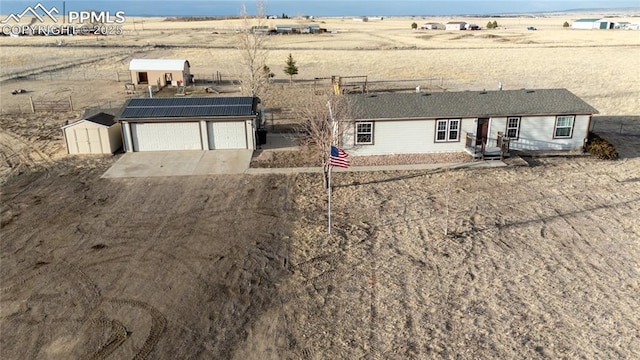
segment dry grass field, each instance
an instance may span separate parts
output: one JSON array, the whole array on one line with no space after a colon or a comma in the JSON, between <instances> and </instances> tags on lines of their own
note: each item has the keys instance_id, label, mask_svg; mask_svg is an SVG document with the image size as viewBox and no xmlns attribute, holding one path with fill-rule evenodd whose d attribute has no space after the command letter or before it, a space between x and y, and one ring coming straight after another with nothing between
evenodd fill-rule
<instances>
[{"instance_id":1,"label":"dry grass field","mask_svg":"<svg viewBox=\"0 0 640 360\"><path fill-rule=\"evenodd\" d=\"M287 84L281 69L290 51L298 62L301 79L338 75L368 75L374 86L435 87L428 79L442 79L450 90L495 88L501 80L506 89L525 87L567 87L602 112L594 127L620 150L621 160L608 162L586 156L530 158L527 166L402 172L338 173L334 179L334 231L326 234L326 197L319 174L241 175L114 179L99 178L119 156L65 156L59 128L65 120L76 119L84 107L125 100L124 83L115 81L115 72L125 71L130 57L178 57L190 60L193 73L237 73L233 21L166 22L161 19L138 19L123 37L65 37L65 46L56 45L57 38L0 38L2 77L33 76L0 82L0 196L0 356L4 359L177 359L636 359L640 357L640 91L640 33L631 31L572 31L561 28L563 22L593 13L534 18L497 18L503 29L456 33L410 30L411 21L420 24L432 19L386 19L382 22L356 23L349 19L316 19L337 34L270 37L269 64L277 79L266 101L268 107L292 109L309 83ZM40 99L72 97L76 112L27 114L29 96ZM94 81L72 79L74 72L114 76ZM10 95L12 89L27 89L28 94ZM483 26L489 19L471 20Z\"/></svg>"}]
</instances>

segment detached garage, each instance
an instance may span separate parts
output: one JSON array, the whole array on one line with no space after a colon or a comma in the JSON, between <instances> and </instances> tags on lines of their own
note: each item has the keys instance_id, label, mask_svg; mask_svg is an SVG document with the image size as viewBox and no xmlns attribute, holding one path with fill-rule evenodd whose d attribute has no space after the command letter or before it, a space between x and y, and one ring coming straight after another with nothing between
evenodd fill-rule
<instances>
[{"instance_id":1,"label":"detached garage","mask_svg":"<svg viewBox=\"0 0 640 360\"><path fill-rule=\"evenodd\" d=\"M151 98L131 99L127 101L118 119L122 126L125 151L215 150L220 149L255 149L255 137L258 97L216 97L214 98Z\"/></svg>"},{"instance_id":2,"label":"detached garage","mask_svg":"<svg viewBox=\"0 0 640 360\"><path fill-rule=\"evenodd\" d=\"M111 154L122 147L121 126L115 119L114 115L101 112L94 115L62 127L63 134L68 154Z\"/></svg>"}]
</instances>

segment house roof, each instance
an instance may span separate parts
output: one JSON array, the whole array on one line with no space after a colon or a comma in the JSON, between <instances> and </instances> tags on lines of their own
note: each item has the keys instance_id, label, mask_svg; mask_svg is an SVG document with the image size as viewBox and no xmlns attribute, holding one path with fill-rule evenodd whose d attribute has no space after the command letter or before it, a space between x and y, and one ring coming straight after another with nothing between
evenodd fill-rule
<instances>
[{"instance_id":1,"label":"house roof","mask_svg":"<svg viewBox=\"0 0 640 360\"><path fill-rule=\"evenodd\" d=\"M187 63L187 67L189 67L188 61L183 59L132 59L129 66L129 70L134 71L165 71L170 70L183 71L185 63Z\"/></svg>"},{"instance_id":2,"label":"house roof","mask_svg":"<svg viewBox=\"0 0 640 360\"><path fill-rule=\"evenodd\" d=\"M168 120L183 118L214 117L224 117L255 116L258 98L252 97L183 97L181 98L137 98L131 99L126 102L122 111L117 120L152 119L163 118Z\"/></svg>"},{"instance_id":3,"label":"house roof","mask_svg":"<svg viewBox=\"0 0 640 360\"><path fill-rule=\"evenodd\" d=\"M462 21L454 21L450 22L445 23L447 24L466 24L466 22Z\"/></svg>"},{"instance_id":4,"label":"house roof","mask_svg":"<svg viewBox=\"0 0 640 360\"><path fill-rule=\"evenodd\" d=\"M389 119L463 117L480 117L520 115L551 115L574 114L597 114L597 110L566 89L545 89L531 90L524 89L520 90L447 92L437 93L402 93L380 94L366 94L350 95L351 115L356 119Z\"/></svg>"}]
</instances>

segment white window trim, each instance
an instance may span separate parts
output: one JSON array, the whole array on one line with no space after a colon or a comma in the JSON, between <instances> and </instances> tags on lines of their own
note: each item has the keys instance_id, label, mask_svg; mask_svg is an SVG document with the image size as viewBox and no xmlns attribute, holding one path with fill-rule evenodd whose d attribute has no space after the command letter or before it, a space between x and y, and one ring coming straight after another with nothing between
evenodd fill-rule
<instances>
[{"instance_id":1,"label":"white window trim","mask_svg":"<svg viewBox=\"0 0 640 360\"><path fill-rule=\"evenodd\" d=\"M575 123L575 115L559 115L561 116L556 116L556 121L555 119L553 138L556 139L568 139L572 138L573 134L573 130ZM571 125L569 126L564 126L559 128L568 128L570 129L569 134L570 135L562 136L557 135L558 128L558 123L561 118L570 118L571 120Z\"/></svg>"},{"instance_id":2,"label":"white window trim","mask_svg":"<svg viewBox=\"0 0 640 360\"><path fill-rule=\"evenodd\" d=\"M355 145L373 145L374 137L374 122L370 121L361 121L355 123L355 130L354 128L355 137L354 141ZM371 128L371 132L358 132L358 125L362 124L369 124ZM360 142L358 139L358 135L370 135L370 141L368 142Z\"/></svg>"},{"instance_id":3,"label":"white window trim","mask_svg":"<svg viewBox=\"0 0 640 360\"><path fill-rule=\"evenodd\" d=\"M434 141L437 143L458 142L460 141L461 125L461 119L438 119L435 124L435 128ZM438 125L443 122L447 123L446 124L445 135L445 140L438 140L438 133L439 132ZM456 139L449 139L449 135L451 131L451 123L456 121L458 125L456 130L457 134Z\"/></svg>"},{"instance_id":4,"label":"white window trim","mask_svg":"<svg viewBox=\"0 0 640 360\"><path fill-rule=\"evenodd\" d=\"M521 117L517 117L513 116L512 117L508 117L506 123L506 129L505 133L506 137L510 138L511 139L517 140L519 137L521 122ZM517 126L515 127L510 127L509 125L509 121L513 119L517 119ZM516 129L516 133L515 137L510 137L509 134L509 130L513 130L511 129Z\"/></svg>"}]
</instances>

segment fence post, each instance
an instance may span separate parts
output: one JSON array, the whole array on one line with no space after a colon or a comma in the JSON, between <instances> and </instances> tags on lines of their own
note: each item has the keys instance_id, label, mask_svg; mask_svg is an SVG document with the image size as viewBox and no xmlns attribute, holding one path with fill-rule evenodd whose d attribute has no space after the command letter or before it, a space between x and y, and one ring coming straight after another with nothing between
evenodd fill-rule
<instances>
[{"instance_id":1,"label":"fence post","mask_svg":"<svg viewBox=\"0 0 640 360\"><path fill-rule=\"evenodd\" d=\"M30 102L30 106L31 106L32 113L35 113L35 109L33 101L32 96L29 97Z\"/></svg>"},{"instance_id":2,"label":"fence post","mask_svg":"<svg viewBox=\"0 0 640 360\"><path fill-rule=\"evenodd\" d=\"M69 98L69 103L70 111L74 111L73 106L72 99L70 95Z\"/></svg>"}]
</instances>

